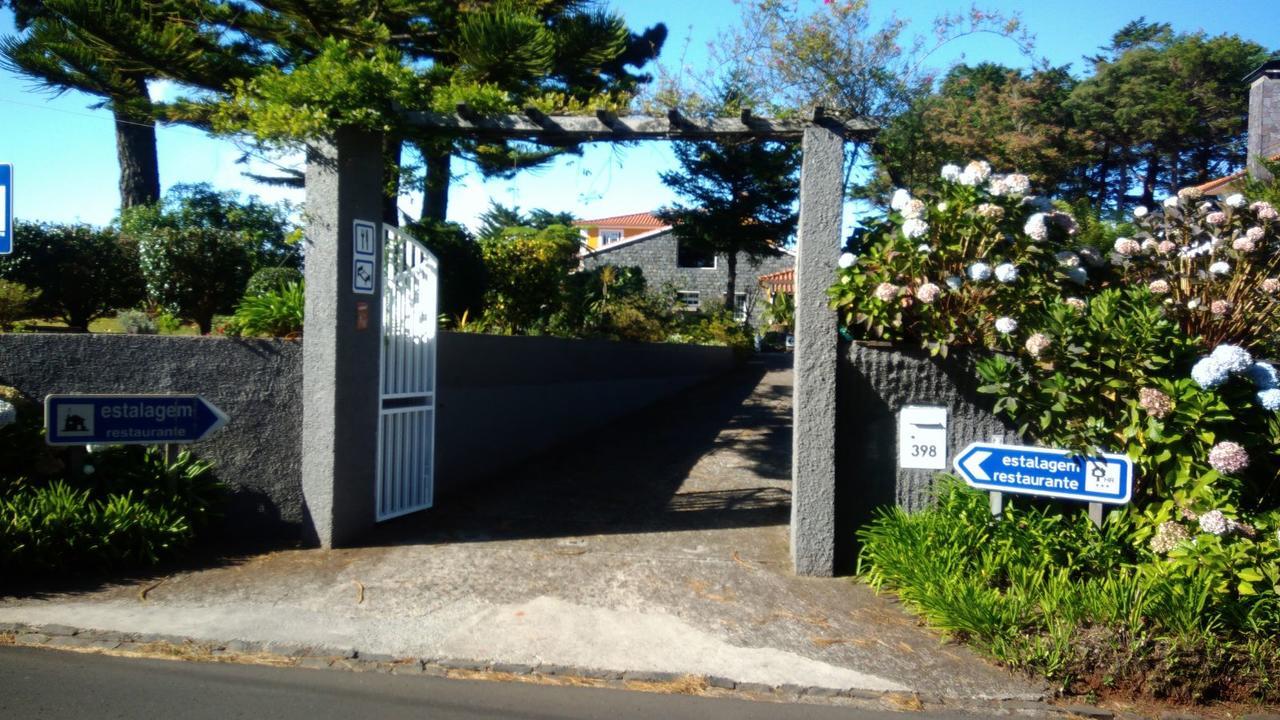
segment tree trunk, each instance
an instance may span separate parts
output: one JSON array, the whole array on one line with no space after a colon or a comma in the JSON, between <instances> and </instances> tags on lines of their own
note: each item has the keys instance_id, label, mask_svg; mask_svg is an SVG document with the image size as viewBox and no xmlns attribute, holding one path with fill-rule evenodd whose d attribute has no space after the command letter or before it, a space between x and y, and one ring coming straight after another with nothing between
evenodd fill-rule
<instances>
[{"instance_id":1,"label":"tree trunk","mask_svg":"<svg viewBox=\"0 0 1280 720\"><path fill-rule=\"evenodd\" d=\"M737 252L727 252L726 257L727 281L725 306L731 314L736 315L736 288L737 256Z\"/></svg>"},{"instance_id":2,"label":"tree trunk","mask_svg":"<svg viewBox=\"0 0 1280 720\"><path fill-rule=\"evenodd\" d=\"M160 186L156 142L155 119L136 116L126 116L126 112L118 107L113 112L116 123L117 154L120 171L119 187L122 210L141 205L153 204L160 199Z\"/></svg>"},{"instance_id":3,"label":"tree trunk","mask_svg":"<svg viewBox=\"0 0 1280 720\"><path fill-rule=\"evenodd\" d=\"M1141 204L1146 207L1151 207L1154 203L1154 192L1158 181L1159 173L1159 159L1157 155L1153 154L1148 157L1142 191Z\"/></svg>"},{"instance_id":4,"label":"tree trunk","mask_svg":"<svg viewBox=\"0 0 1280 720\"><path fill-rule=\"evenodd\" d=\"M448 197L451 180L451 154L447 152L436 152L424 151L425 165L424 198L421 219L443 222L447 219Z\"/></svg>"},{"instance_id":5,"label":"tree trunk","mask_svg":"<svg viewBox=\"0 0 1280 720\"><path fill-rule=\"evenodd\" d=\"M396 135L383 135L383 149L384 163L383 167L384 181L382 209L382 222L394 226L399 226L399 218L398 203L400 183L400 172L404 139Z\"/></svg>"}]
</instances>

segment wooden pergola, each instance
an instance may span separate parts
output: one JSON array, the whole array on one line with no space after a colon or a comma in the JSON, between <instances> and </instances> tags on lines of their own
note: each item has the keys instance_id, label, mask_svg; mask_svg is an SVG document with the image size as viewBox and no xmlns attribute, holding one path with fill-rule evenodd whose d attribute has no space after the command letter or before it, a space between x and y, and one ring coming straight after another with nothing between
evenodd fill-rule
<instances>
[{"instance_id":1,"label":"wooden pergola","mask_svg":"<svg viewBox=\"0 0 1280 720\"><path fill-rule=\"evenodd\" d=\"M692 118L672 109L665 117L622 116L602 111L588 116L549 116L531 108L517 114L483 115L462 104L451 113L405 112L403 119L422 133L490 140L521 140L557 147L599 142L772 140L801 142L802 154L795 280L796 330L793 441L791 544L795 572L804 575L833 575L836 561L836 389L838 345L836 314L827 305L826 289L833 279L842 238L846 141L862 142L876 135L877 123L864 118L840 118L817 107L797 117L767 118L746 110L731 118ZM378 374L371 364L378 356L382 309L380 296L352 294L353 226L380 218L383 173L382 138L377 134L347 128L308 148L306 301L307 341L304 346L303 490L313 539L326 548L351 542L373 526L369 462L376 455ZM370 324L356 325L357 310Z\"/></svg>"}]
</instances>

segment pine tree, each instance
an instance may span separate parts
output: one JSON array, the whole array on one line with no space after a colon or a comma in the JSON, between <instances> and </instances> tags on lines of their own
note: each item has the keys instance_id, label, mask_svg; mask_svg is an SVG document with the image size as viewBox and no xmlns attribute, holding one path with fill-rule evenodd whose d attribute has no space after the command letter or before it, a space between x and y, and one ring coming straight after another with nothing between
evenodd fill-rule
<instances>
[{"instance_id":1,"label":"pine tree","mask_svg":"<svg viewBox=\"0 0 1280 720\"><path fill-rule=\"evenodd\" d=\"M799 218L795 210L798 191L799 148L793 144L770 141L746 141L736 143L676 142L675 151L681 170L661 173L661 181L691 203L661 210L656 215L673 226L673 232L680 242L725 256L728 275L725 297L725 307L733 309L737 283L737 257L741 252L753 261L779 254L779 248L790 240Z\"/></svg>"}]
</instances>

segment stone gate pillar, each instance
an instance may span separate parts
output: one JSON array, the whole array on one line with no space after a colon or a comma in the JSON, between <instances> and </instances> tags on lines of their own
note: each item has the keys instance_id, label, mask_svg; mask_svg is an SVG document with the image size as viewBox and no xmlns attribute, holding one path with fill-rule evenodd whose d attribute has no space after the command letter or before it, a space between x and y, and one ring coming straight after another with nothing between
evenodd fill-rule
<instances>
[{"instance_id":1,"label":"stone gate pillar","mask_svg":"<svg viewBox=\"0 0 1280 720\"><path fill-rule=\"evenodd\" d=\"M796 269L796 346L794 356L792 501L791 546L794 570L799 575L833 576L835 569L836 517L836 393L838 341L836 312L828 307L827 289L834 280L841 240L844 191L844 138L840 133L815 124L804 131Z\"/></svg>"},{"instance_id":2,"label":"stone gate pillar","mask_svg":"<svg viewBox=\"0 0 1280 720\"><path fill-rule=\"evenodd\" d=\"M380 135L343 129L332 138L308 147L306 176L305 239L306 300L303 357L302 487L307 523L303 534L325 549L346 544L374 526L375 486L381 332L382 235L381 230L383 167ZM358 293L353 289L355 221L372 222L374 243L372 293Z\"/></svg>"}]
</instances>

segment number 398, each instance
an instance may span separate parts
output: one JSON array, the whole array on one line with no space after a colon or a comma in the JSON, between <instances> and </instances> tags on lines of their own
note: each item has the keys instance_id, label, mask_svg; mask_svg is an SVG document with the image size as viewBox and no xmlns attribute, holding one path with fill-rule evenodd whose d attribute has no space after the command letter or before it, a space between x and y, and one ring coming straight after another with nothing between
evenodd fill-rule
<instances>
[{"instance_id":1,"label":"number 398","mask_svg":"<svg viewBox=\"0 0 1280 720\"><path fill-rule=\"evenodd\" d=\"M938 449L936 445L927 445L913 444L911 447L911 451L912 457L937 457Z\"/></svg>"}]
</instances>

